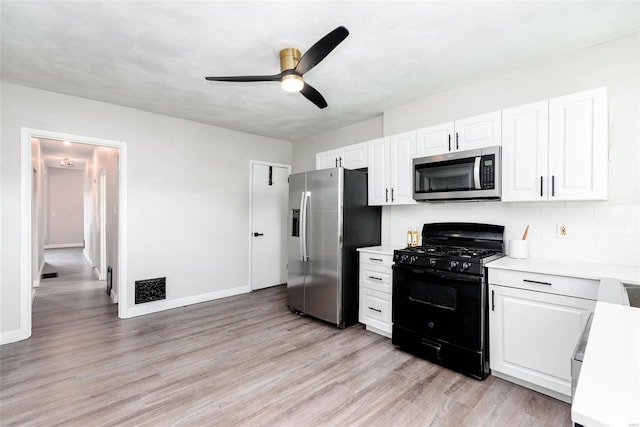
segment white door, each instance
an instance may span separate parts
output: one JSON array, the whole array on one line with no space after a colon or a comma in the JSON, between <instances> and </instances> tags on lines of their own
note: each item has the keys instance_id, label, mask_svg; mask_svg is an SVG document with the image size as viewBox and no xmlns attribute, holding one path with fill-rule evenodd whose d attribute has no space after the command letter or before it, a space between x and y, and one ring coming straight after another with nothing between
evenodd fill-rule
<instances>
[{"instance_id":1,"label":"white door","mask_svg":"<svg viewBox=\"0 0 640 427\"><path fill-rule=\"evenodd\" d=\"M347 169L356 169L363 168L368 166L368 162L367 143L359 143L343 147L341 155L340 153L341 160L340 165Z\"/></svg>"},{"instance_id":2,"label":"white door","mask_svg":"<svg viewBox=\"0 0 640 427\"><path fill-rule=\"evenodd\" d=\"M502 111L502 201L531 201L546 200L548 196L549 181L547 177L548 133L548 101L543 101L507 109Z\"/></svg>"},{"instance_id":3,"label":"white door","mask_svg":"<svg viewBox=\"0 0 640 427\"><path fill-rule=\"evenodd\" d=\"M427 156L443 154L455 150L452 145L454 132L454 121L442 124L428 127L417 130L417 140L416 157L418 158Z\"/></svg>"},{"instance_id":4,"label":"white door","mask_svg":"<svg viewBox=\"0 0 640 427\"><path fill-rule=\"evenodd\" d=\"M413 158L415 157L416 139L416 131L390 136L390 147L389 151L390 155L390 189L391 202L395 204L412 204L416 203L413 197Z\"/></svg>"},{"instance_id":5,"label":"white door","mask_svg":"<svg viewBox=\"0 0 640 427\"><path fill-rule=\"evenodd\" d=\"M389 183L390 179L389 141L389 137L385 137L377 140L370 141L368 145L368 205L385 205L390 204L390 187Z\"/></svg>"},{"instance_id":6,"label":"white door","mask_svg":"<svg viewBox=\"0 0 640 427\"><path fill-rule=\"evenodd\" d=\"M251 286L254 290L286 283L287 279L287 269L286 223L288 203L288 178L290 170L288 166L252 163L251 222L252 226L251 235Z\"/></svg>"},{"instance_id":7,"label":"white door","mask_svg":"<svg viewBox=\"0 0 640 427\"><path fill-rule=\"evenodd\" d=\"M588 319L595 307L595 301L571 297L491 285L490 294L489 328L490 334L490 365L492 370L541 386L567 396L571 396L571 381L570 362L572 354Z\"/></svg>"},{"instance_id":8,"label":"white door","mask_svg":"<svg viewBox=\"0 0 640 427\"><path fill-rule=\"evenodd\" d=\"M333 168L338 166L338 159L341 153L337 150L331 150L329 151L321 152L316 154L316 170Z\"/></svg>"},{"instance_id":9,"label":"white door","mask_svg":"<svg viewBox=\"0 0 640 427\"><path fill-rule=\"evenodd\" d=\"M481 148L490 146L501 145L501 111L489 113L455 121L455 135L452 142L453 149L457 151Z\"/></svg>"},{"instance_id":10,"label":"white door","mask_svg":"<svg viewBox=\"0 0 640 427\"><path fill-rule=\"evenodd\" d=\"M549 104L549 173L552 187L549 200L606 200L608 187L608 137L607 94L606 87L550 99Z\"/></svg>"}]
</instances>

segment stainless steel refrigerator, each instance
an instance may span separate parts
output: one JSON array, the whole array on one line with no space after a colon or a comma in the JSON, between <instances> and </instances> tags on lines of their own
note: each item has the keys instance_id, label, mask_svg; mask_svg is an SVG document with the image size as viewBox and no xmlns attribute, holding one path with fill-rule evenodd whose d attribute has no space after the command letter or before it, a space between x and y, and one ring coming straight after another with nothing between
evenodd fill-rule
<instances>
[{"instance_id":1,"label":"stainless steel refrigerator","mask_svg":"<svg viewBox=\"0 0 640 427\"><path fill-rule=\"evenodd\" d=\"M380 244L381 206L368 206L367 189L367 173L359 170L349 170L340 167L290 175L288 222L288 276L287 289L288 305L291 310L323 320L342 328L358 321L358 247L375 246Z\"/></svg>"}]
</instances>

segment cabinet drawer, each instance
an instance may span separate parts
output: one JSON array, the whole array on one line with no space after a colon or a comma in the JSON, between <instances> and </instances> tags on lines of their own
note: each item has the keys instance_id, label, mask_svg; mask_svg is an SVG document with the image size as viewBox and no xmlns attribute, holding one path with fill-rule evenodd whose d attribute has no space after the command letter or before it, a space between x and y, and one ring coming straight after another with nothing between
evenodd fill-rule
<instances>
[{"instance_id":1,"label":"cabinet drawer","mask_svg":"<svg viewBox=\"0 0 640 427\"><path fill-rule=\"evenodd\" d=\"M597 300L599 280L578 278L520 271L515 271L489 268L488 279L489 284L548 293L575 297L593 300Z\"/></svg>"},{"instance_id":2,"label":"cabinet drawer","mask_svg":"<svg viewBox=\"0 0 640 427\"><path fill-rule=\"evenodd\" d=\"M392 268L366 264L360 264L359 277L359 286L387 293L391 293L392 289Z\"/></svg>"},{"instance_id":3,"label":"cabinet drawer","mask_svg":"<svg viewBox=\"0 0 640 427\"><path fill-rule=\"evenodd\" d=\"M361 264L366 264L382 266L388 267L390 268L393 263L393 255L391 255L376 253L361 251L359 260Z\"/></svg>"},{"instance_id":4,"label":"cabinet drawer","mask_svg":"<svg viewBox=\"0 0 640 427\"><path fill-rule=\"evenodd\" d=\"M359 321L367 325L388 333L392 333L391 314L391 295L389 294L361 287L360 289L359 312Z\"/></svg>"}]
</instances>

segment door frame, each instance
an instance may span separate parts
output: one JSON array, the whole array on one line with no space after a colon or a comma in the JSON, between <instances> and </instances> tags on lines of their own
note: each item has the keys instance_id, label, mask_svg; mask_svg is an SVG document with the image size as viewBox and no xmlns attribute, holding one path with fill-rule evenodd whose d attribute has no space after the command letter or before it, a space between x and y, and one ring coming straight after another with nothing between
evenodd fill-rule
<instances>
[{"instance_id":1,"label":"door frame","mask_svg":"<svg viewBox=\"0 0 640 427\"><path fill-rule=\"evenodd\" d=\"M248 269L249 275L248 279L250 291L253 291L253 251L253 240L252 236L253 224L253 171L254 165L260 165L278 167L286 168L290 176L291 174L291 165L271 162L260 161L254 160L250 160L249 175L249 228L248 233L249 237L249 257L248 255L249 262ZM286 240L282 243L285 245L287 244Z\"/></svg>"},{"instance_id":2,"label":"door frame","mask_svg":"<svg viewBox=\"0 0 640 427\"><path fill-rule=\"evenodd\" d=\"M21 150L20 171L20 240L21 244L20 255L20 319L19 340L30 338L32 331L32 250L32 227L31 220L32 198L32 155L31 138L38 138L60 140L68 140L89 145L113 147L119 149L118 200L119 206L118 213L119 217L118 240L118 279L119 289L118 318L127 318L127 217L127 144L122 141L112 140L39 129L20 127L20 146Z\"/></svg>"}]
</instances>

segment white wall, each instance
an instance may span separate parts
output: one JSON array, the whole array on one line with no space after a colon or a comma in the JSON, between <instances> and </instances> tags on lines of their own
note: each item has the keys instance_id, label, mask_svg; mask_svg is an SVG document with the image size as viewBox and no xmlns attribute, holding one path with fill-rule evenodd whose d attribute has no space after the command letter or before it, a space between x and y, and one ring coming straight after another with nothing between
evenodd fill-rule
<instances>
[{"instance_id":1,"label":"white wall","mask_svg":"<svg viewBox=\"0 0 640 427\"><path fill-rule=\"evenodd\" d=\"M249 290L249 280L246 260L249 252L248 239L241 238L249 229L249 159L286 164L291 164L291 146L289 142L262 137L90 100L10 84L2 83L0 87L2 116L0 137L1 187L0 236L2 241L0 267L0 333L10 337L20 326L20 217L26 213L20 212L20 127L26 127L126 142L128 159L128 228L127 232L128 300L133 309L133 282L138 279L167 276L167 300L186 303Z\"/></svg>"},{"instance_id":2,"label":"white wall","mask_svg":"<svg viewBox=\"0 0 640 427\"><path fill-rule=\"evenodd\" d=\"M383 134L373 138L402 132L553 97L603 86L608 87L610 160L609 167L609 200L605 202L568 202L522 203L487 202L457 203L424 203L408 206L387 207L383 209L383 243L398 246L405 246L407 227L442 221L486 222L505 225L506 239L520 238L527 224L532 225L529 233L530 253L533 257L640 265L640 134L639 130L640 68L640 32L568 56L497 75L493 78L438 94L418 102L385 111L383 115ZM327 133L315 138L316 150L294 144L294 159L305 166L311 164L314 151L324 151L333 137ZM555 227L559 222L569 226L570 239L566 240L557 239ZM375 133L374 125L361 135Z\"/></svg>"},{"instance_id":3,"label":"white wall","mask_svg":"<svg viewBox=\"0 0 640 427\"><path fill-rule=\"evenodd\" d=\"M82 170L54 168L49 168L48 175L48 225L46 245L54 247L57 245L82 246L83 240L83 187L84 175Z\"/></svg>"},{"instance_id":4,"label":"white wall","mask_svg":"<svg viewBox=\"0 0 640 427\"><path fill-rule=\"evenodd\" d=\"M305 140L297 142L294 147L293 160L293 168L292 173L302 172L315 169L315 153L324 151L381 137L383 129L383 117L379 116L372 119L367 120L348 126L317 136L311 137Z\"/></svg>"}]
</instances>

